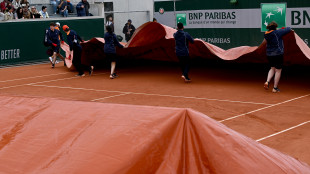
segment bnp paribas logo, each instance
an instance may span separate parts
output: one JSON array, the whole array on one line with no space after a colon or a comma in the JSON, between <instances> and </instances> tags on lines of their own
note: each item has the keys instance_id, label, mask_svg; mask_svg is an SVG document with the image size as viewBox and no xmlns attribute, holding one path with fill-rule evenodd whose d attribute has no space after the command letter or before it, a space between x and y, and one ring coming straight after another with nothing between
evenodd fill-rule
<instances>
[{"instance_id":1,"label":"bnp paribas logo","mask_svg":"<svg viewBox=\"0 0 310 174\"><path fill-rule=\"evenodd\" d=\"M275 21L278 25L279 28L286 27L286 3L262 3L261 6L261 19L262 17L261 26L261 31L267 31L266 27L270 22Z\"/></svg>"},{"instance_id":2,"label":"bnp paribas logo","mask_svg":"<svg viewBox=\"0 0 310 174\"><path fill-rule=\"evenodd\" d=\"M176 14L176 17L177 23L183 23L184 27L185 26L187 25L186 14L187 13L179 13L181 14Z\"/></svg>"}]
</instances>

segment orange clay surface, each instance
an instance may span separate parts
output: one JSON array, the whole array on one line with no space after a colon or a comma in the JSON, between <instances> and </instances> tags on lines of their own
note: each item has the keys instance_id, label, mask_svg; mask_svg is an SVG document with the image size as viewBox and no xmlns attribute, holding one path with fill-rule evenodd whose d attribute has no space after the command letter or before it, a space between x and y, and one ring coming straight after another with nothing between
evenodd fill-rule
<instances>
[{"instance_id":1,"label":"orange clay surface","mask_svg":"<svg viewBox=\"0 0 310 174\"><path fill-rule=\"evenodd\" d=\"M309 68L290 68L284 69L280 85L281 93L273 94L270 90L266 91L262 88L269 68L251 66L230 64L226 65L221 64L201 66L193 66L190 73L193 83L185 84L180 77L179 67L175 64L157 62L156 64L148 63L142 65L136 64L129 66L123 66L118 69L119 78L110 81L108 69L95 70L94 75L90 77L74 77L76 73L71 71L59 64L53 69L47 64L0 69L0 95L46 97L69 100L90 101L96 102L139 105L190 108L199 111L235 130L270 147L310 164L310 153L309 149L310 139L310 77Z\"/></svg>"}]
</instances>

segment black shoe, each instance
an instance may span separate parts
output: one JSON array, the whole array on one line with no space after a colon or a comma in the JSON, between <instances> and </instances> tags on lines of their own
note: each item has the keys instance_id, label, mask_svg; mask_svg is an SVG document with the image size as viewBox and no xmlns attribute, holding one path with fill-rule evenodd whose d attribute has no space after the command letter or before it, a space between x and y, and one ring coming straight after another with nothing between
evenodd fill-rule
<instances>
[{"instance_id":1,"label":"black shoe","mask_svg":"<svg viewBox=\"0 0 310 174\"><path fill-rule=\"evenodd\" d=\"M52 64L52 68L55 68L55 64Z\"/></svg>"},{"instance_id":2,"label":"black shoe","mask_svg":"<svg viewBox=\"0 0 310 174\"><path fill-rule=\"evenodd\" d=\"M180 77L185 80L183 81L186 83L190 83L191 81L191 79L187 77L186 77L183 75Z\"/></svg>"},{"instance_id":3,"label":"black shoe","mask_svg":"<svg viewBox=\"0 0 310 174\"><path fill-rule=\"evenodd\" d=\"M74 76L80 77L84 77L86 75L84 74L78 74Z\"/></svg>"},{"instance_id":4,"label":"black shoe","mask_svg":"<svg viewBox=\"0 0 310 174\"><path fill-rule=\"evenodd\" d=\"M186 78L185 81L186 83L190 83L191 81L191 79L190 78Z\"/></svg>"},{"instance_id":5,"label":"black shoe","mask_svg":"<svg viewBox=\"0 0 310 174\"><path fill-rule=\"evenodd\" d=\"M280 89L276 87L274 87L272 91L273 93L277 93L280 92Z\"/></svg>"},{"instance_id":6,"label":"black shoe","mask_svg":"<svg viewBox=\"0 0 310 174\"><path fill-rule=\"evenodd\" d=\"M112 74L114 78L120 77L115 73Z\"/></svg>"},{"instance_id":7,"label":"black shoe","mask_svg":"<svg viewBox=\"0 0 310 174\"><path fill-rule=\"evenodd\" d=\"M67 66L65 60L64 63L65 68Z\"/></svg>"},{"instance_id":8,"label":"black shoe","mask_svg":"<svg viewBox=\"0 0 310 174\"><path fill-rule=\"evenodd\" d=\"M89 75L90 77L93 73L93 71L94 67L92 65L89 70Z\"/></svg>"}]
</instances>

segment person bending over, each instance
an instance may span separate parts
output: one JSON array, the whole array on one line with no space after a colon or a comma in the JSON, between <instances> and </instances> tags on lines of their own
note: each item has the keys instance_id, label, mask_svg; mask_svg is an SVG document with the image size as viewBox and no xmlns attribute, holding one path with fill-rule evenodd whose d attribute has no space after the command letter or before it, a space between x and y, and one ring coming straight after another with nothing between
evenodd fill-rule
<instances>
[{"instance_id":1,"label":"person bending over","mask_svg":"<svg viewBox=\"0 0 310 174\"><path fill-rule=\"evenodd\" d=\"M265 32L264 37L267 42L267 47L266 52L268 61L271 68L269 71L268 75L267 80L264 85L264 87L267 91L269 88L269 84L273 77L274 77L274 87L272 91L272 92L276 93L281 91L278 87L278 86L281 76L282 69L284 60L284 46L283 42L282 37L292 31L290 27L289 27L282 29L278 29L277 31L278 24L274 21L267 25L268 32Z\"/></svg>"},{"instance_id":2,"label":"person bending over","mask_svg":"<svg viewBox=\"0 0 310 174\"><path fill-rule=\"evenodd\" d=\"M81 58L82 48L80 44L79 45L79 41L84 42L81 38L74 30L70 30L70 29L67 25L63 25L63 30L67 35L67 41L70 48L70 51L73 51L73 60L72 62L75 68L77 69L78 73L76 76L82 77L85 76L83 69L83 66L81 62ZM93 72L93 66L88 66L87 68L89 72L90 77L91 76ZM71 54L70 52L69 59L71 58Z\"/></svg>"},{"instance_id":3,"label":"person bending over","mask_svg":"<svg viewBox=\"0 0 310 174\"><path fill-rule=\"evenodd\" d=\"M188 76L189 68L190 68L190 64L189 49L188 44L189 42L193 44L194 42L193 38L186 32L183 31L184 27L182 23L179 23L177 24L178 30L174 35L176 47L176 54L179 60L181 66L182 72L183 73L181 77L183 78L186 83L191 82L191 80Z\"/></svg>"}]
</instances>

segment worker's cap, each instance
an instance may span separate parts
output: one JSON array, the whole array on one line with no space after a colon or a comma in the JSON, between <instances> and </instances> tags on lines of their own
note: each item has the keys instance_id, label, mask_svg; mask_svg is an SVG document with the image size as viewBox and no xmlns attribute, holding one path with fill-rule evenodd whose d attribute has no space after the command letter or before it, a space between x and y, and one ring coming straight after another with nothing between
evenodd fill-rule
<instances>
[{"instance_id":1,"label":"worker's cap","mask_svg":"<svg viewBox=\"0 0 310 174\"><path fill-rule=\"evenodd\" d=\"M57 25L61 26L59 22L56 22L56 26Z\"/></svg>"},{"instance_id":2,"label":"worker's cap","mask_svg":"<svg viewBox=\"0 0 310 174\"><path fill-rule=\"evenodd\" d=\"M132 20L130 19L128 19L128 22L132 23Z\"/></svg>"},{"instance_id":3,"label":"worker's cap","mask_svg":"<svg viewBox=\"0 0 310 174\"><path fill-rule=\"evenodd\" d=\"M69 26L65 25L63 27L63 31L68 31L69 30Z\"/></svg>"}]
</instances>

